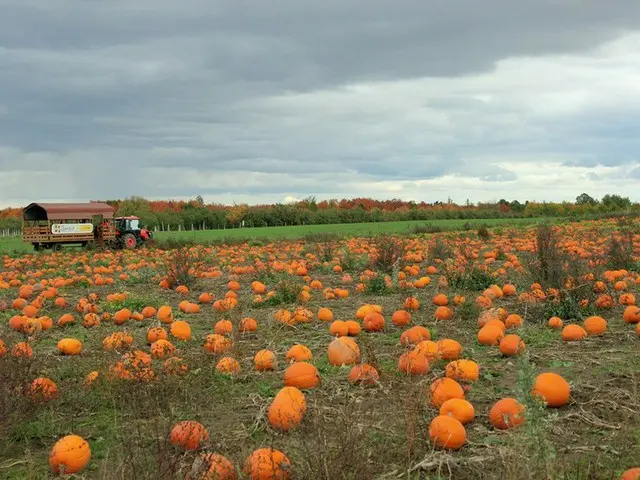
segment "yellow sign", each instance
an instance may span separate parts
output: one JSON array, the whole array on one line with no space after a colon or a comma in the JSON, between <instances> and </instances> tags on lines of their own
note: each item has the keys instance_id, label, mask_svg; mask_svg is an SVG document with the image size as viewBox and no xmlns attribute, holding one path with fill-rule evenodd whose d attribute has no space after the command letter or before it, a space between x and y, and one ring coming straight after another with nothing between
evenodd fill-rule
<instances>
[{"instance_id":1,"label":"yellow sign","mask_svg":"<svg viewBox=\"0 0 640 480\"><path fill-rule=\"evenodd\" d=\"M51 233L55 235L78 234L91 234L93 231L93 224L89 223L69 223L65 224L51 224Z\"/></svg>"}]
</instances>

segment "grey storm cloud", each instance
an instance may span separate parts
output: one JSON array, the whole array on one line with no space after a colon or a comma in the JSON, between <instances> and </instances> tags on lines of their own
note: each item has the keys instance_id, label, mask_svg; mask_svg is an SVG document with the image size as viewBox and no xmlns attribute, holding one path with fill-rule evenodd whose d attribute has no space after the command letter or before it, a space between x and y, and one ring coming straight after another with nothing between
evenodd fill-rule
<instances>
[{"instance_id":1,"label":"grey storm cloud","mask_svg":"<svg viewBox=\"0 0 640 480\"><path fill-rule=\"evenodd\" d=\"M434 201L417 181L437 182L446 177L470 177L468 186L456 181L451 187L464 197L491 197L500 183L515 196L535 191L535 176L528 169L537 156L563 168L626 168L624 178L633 178L629 166L637 165L640 101L613 101L596 78L583 96L566 105L566 98L583 89L583 68L604 62L594 51L600 46L640 31L640 1L561 0L407 1L368 0L308 2L297 0L258 2L222 0L108 0L0 0L0 204L46 199L112 198L135 194L153 197L191 197L199 193L212 200L280 201L285 195L404 196ZM570 59L575 77L558 77L548 67L539 91L521 66L508 64L509 59L552 59L561 66L564 56ZM561 90L557 97L543 98L549 84ZM601 68L621 68L614 62ZM591 181L601 177L591 171Z\"/></svg>"}]
</instances>

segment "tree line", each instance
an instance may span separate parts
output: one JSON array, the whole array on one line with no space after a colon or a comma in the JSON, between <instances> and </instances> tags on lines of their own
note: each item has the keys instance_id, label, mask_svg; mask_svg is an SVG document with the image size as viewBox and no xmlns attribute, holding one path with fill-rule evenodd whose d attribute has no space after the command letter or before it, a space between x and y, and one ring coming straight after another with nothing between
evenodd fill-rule
<instances>
[{"instance_id":1,"label":"tree line","mask_svg":"<svg viewBox=\"0 0 640 480\"><path fill-rule=\"evenodd\" d=\"M393 221L428 221L442 219L478 219L548 217L579 217L623 212L640 213L640 204L631 202L630 198L608 194L598 200L583 192L574 202L524 202L501 200L495 203L484 203L459 205L452 202L420 203L397 200L350 199L317 201L312 197L293 203L266 205L232 205L206 204L200 196L190 201L151 201L142 197L135 196L121 200L107 200L116 210L118 215L138 215L147 228L163 231L217 229L323 224L386 222ZM0 231L16 231L20 229L20 209L5 209L0 212Z\"/></svg>"}]
</instances>

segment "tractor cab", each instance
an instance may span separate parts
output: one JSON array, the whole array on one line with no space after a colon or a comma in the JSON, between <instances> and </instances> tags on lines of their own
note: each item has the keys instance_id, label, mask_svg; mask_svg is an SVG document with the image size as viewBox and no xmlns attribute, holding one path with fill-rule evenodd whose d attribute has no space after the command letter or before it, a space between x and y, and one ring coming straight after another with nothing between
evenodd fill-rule
<instances>
[{"instance_id":1,"label":"tractor cab","mask_svg":"<svg viewBox=\"0 0 640 480\"><path fill-rule=\"evenodd\" d=\"M118 217L115 219L116 231L116 237L122 245L123 247L132 249L141 244L152 239L152 233L148 230L141 227L140 218L135 216L128 216L126 217Z\"/></svg>"},{"instance_id":2,"label":"tractor cab","mask_svg":"<svg viewBox=\"0 0 640 480\"><path fill-rule=\"evenodd\" d=\"M140 221L139 217L131 216L126 217L116 217L116 227L118 231L124 232L129 231L131 232L140 230Z\"/></svg>"}]
</instances>

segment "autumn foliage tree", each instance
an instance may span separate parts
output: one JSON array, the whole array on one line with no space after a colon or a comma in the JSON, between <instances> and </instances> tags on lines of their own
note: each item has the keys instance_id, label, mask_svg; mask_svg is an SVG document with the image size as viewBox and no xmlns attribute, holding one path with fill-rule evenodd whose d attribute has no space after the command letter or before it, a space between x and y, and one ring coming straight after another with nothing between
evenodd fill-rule
<instances>
[{"instance_id":1,"label":"autumn foliage tree","mask_svg":"<svg viewBox=\"0 0 640 480\"><path fill-rule=\"evenodd\" d=\"M229 224L235 227L240 224L245 217L248 211L248 205L235 205L230 208L226 215L226 218Z\"/></svg>"}]
</instances>

